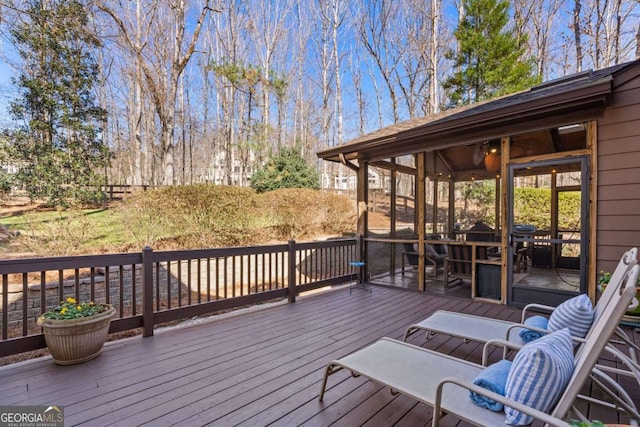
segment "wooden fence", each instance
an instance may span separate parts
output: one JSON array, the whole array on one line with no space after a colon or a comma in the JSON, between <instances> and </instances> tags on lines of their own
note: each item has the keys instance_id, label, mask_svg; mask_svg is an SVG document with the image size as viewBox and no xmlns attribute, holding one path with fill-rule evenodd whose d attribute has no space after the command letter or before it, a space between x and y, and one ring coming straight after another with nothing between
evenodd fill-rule
<instances>
[{"instance_id":1,"label":"wooden fence","mask_svg":"<svg viewBox=\"0 0 640 427\"><path fill-rule=\"evenodd\" d=\"M112 321L109 332L113 333L142 328L143 336L152 336L154 327L158 324L284 298L294 303L297 295L302 292L356 280L358 272L348 262L361 259L356 252L356 239L341 239L319 242L297 243L293 241L279 245L156 252L146 247L139 253L0 260L0 276L2 283L0 331L0 357L46 347L44 338L36 322L38 316L51 309L70 296L81 302L110 303L116 308L117 314Z\"/></svg>"},{"instance_id":2,"label":"wooden fence","mask_svg":"<svg viewBox=\"0 0 640 427\"><path fill-rule=\"evenodd\" d=\"M101 189L105 194L108 200L120 200L126 195L131 194L137 191L146 191L150 189L157 188L149 185L121 185L109 184L101 187Z\"/></svg>"}]
</instances>

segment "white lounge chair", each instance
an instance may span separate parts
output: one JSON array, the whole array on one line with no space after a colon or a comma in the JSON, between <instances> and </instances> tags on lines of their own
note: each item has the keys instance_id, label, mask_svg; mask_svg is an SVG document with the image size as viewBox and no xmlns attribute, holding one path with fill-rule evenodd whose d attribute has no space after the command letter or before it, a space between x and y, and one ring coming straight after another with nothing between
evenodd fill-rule
<instances>
[{"instance_id":1,"label":"white lounge chair","mask_svg":"<svg viewBox=\"0 0 640 427\"><path fill-rule=\"evenodd\" d=\"M411 335L419 331L424 331L428 334L441 333L460 338L466 341L475 341L483 343L496 339L505 340L520 344L525 344L519 337L519 332L524 329L523 324L529 311L541 311L552 312L554 307L537 304L529 304L523 309L521 322L519 323L454 312L438 310L430 316L419 323L410 325L406 330L404 337L404 342ZM613 274L609 284L601 296L594 309L594 322L599 317L622 282L627 272L632 266L637 264L637 248L632 248L623 255ZM640 351L621 329L617 328L615 333L630 346ZM526 329L535 330L544 333L549 331L542 330L527 326ZM637 361L632 352L632 360Z\"/></svg>"},{"instance_id":2,"label":"white lounge chair","mask_svg":"<svg viewBox=\"0 0 640 427\"><path fill-rule=\"evenodd\" d=\"M538 304L530 304L523 309L521 322L519 323L447 311L436 311L431 316L416 324L410 325L406 330L404 337L405 342L410 335L420 331L425 331L428 337L432 334L440 333L460 338L466 341L477 341L485 344L503 340L509 341L517 347L524 344L519 335L529 311L545 311L550 314L555 308ZM619 408L636 418L640 419L640 411L634 401L618 383L607 374L620 375L632 378L640 385L640 364L637 359L640 349L626 334L617 324L614 333L617 339L611 343L624 344L628 350L628 355L612 346L607 346L606 351L615 357L623 369L609 366L598 365L594 372L592 378L609 397L609 402L582 396L580 398L600 404L609 405L613 402ZM626 275L632 267L638 263L637 256L638 252L637 248L633 248L623 254L613 274L609 284L598 301L594 309L594 323L602 314L604 309L610 302L611 298L623 283ZM542 333L548 333L549 331L529 326L525 328Z\"/></svg>"},{"instance_id":3,"label":"white lounge chair","mask_svg":"<svg viewBox=\"0 0 640 427\"><path fill-rule=\"evenodd\" d=\"M323 400L329 376L343 369L350 370L353 376L361 376L415 399L434 408L433 426L438 426L443 412L478 426L495 426L505 424L505 414L488 410L475 405L468 397L468 390L484 395L551 425L567 427L567 423L563 421L572 413L583 418L573 404L606 344L635 294L635 286L627 286L620 292L616 292L593 325L592 331L575 355L573 372L558 401L547 414L472 384L473 380L483 370L483 366L392 339L383 338L349 355L329 363L326 368L319 399ZM635 284L640 272L640 266L634 266L630 271L628 282Z\"/></svg>"}]
</instances>

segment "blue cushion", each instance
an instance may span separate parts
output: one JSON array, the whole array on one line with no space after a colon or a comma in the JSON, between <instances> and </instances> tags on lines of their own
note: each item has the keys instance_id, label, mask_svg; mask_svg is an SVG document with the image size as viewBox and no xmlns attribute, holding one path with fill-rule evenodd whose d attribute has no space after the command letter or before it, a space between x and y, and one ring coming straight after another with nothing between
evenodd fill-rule
<instances>
[{"instance_id":1,"label":"blue cushion","mask_svg":"<svg viewBox=\"0 0 640 427\"><path fill-rule=\"evenodd\" d=\"M588 332L592 324L594 315L593 310L593 306L589 297L585 294L581 294L562 303L554 310L549 319L548 328L551 331L556 331L565 328L569 328L571 335L575 337L584 338Z\"/></svg>"},{"instance_id":2,"label":"blue cushion","mask_svg":"<svg viewBox=\"0 0 640 427\"><path fill-rule=\"evenodd\" d=\"M505 396L520 403L547 413L552 409L567 385L573 372L574 362L572 341L570 332L568 328L564 328L525 345L517 354L510 370L505 388ZM532 417L505 405L506 424L520 426L529 424L533 421Z\"/></svg>"},{"instance_id":3,"label":"blue cushion","mask_svg":"<svg viewBox=\"0 0 640 427\"><path fill-rule=\"evenodd\" d=\"M512 363L510 360L502 360L489 366L479 373L477 376L472 383L503 396L504 396L507 379ZM499 412L503 410L504 406L503 404L478 393L470 392L470 397L473 403L481 407L494 411Z\"/></svg>"},{"instance_id":4,"label":"blue cushion","mask_svg":"<svg viewBox=\"0 0 640 427\"><path fill-rule=\"evenodd\" d=\"M524 321L524 325L546 330L548 326L548 319L543 316L533 316L528 318ZM527 329L521 329L519 333L521 340L525 343L527 343L540 338L546 334L544 333Z\"/></svg>"}]
</instances>

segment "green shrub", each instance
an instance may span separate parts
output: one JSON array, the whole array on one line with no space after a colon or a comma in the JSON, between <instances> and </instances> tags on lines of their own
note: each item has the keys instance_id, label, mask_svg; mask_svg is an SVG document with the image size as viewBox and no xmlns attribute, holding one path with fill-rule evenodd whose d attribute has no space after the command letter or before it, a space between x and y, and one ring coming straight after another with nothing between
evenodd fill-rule
<instances>
[{"instance_id":1,"label":"green shrub","mask_svg":"<svg viewBox=\"0 0 640 427\"><path fill-rule=\"evenodd\" d=\"M551 213L551 190L547 188L516 188L514 192L514 214L519 223L530 224L534 225L539 229L549 229L551 222L550 211ZM561 192L559 195L559 228L564 230L571 229L575 229L580 223L581 218L580 213L580 195L576 192Z\"/></svg>"},{"instance_id":2,"label":"green shrub","mask_svg":"<svg viewBox=\"0 0 640 427\"><path fill-rule=\"evenodd\" d=\"M6 197L11 191L13 184L14 179L12 175L1 172L0 173L0 197Z\"/></svg>"},{"instance_id":3,"label":"green shrub","mask_svg":"<svg viewBox=\"0 0 640 427\"><path fill-rule=\"evenodd\" d=\"M259 169L252 175L251 182L251 186L259 193L285 188L306 188L319 189L319 180L318 175L315 169L309 166L296 148L283 148L280 152L269 160L263 167Z\"/></svg>"}]
</instances>

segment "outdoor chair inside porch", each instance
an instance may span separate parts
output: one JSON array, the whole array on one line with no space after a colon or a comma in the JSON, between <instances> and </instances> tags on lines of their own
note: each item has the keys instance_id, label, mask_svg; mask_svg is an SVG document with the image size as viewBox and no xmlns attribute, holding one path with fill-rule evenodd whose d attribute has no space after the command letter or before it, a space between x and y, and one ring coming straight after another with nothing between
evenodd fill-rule
<instances>
[{"instance_id":1,"label":"outdoor chair inside porch","mask_svg":"<svg viewBox=\"0 0 640 427\"><path fill-rule=\"evenodd\" d=\"M437 250L440 245L432 246L426 243L425 248L425 267L432 267L433 278L437 280L437 274L439 269L443 269L446 278L447 261L448 259L446 252L442 253ZM403 249L402 266L402 274L404 274L406 267L418 268L418 259L419 255L412 243L403 243L404 251ZM405 262L405 257L406 259L406 265Z\"/></svg>"},{"instance_id":2,"label":"outdoor chair inside porch","mask_svg":"<svg viewBox=\"0 0 640 427\"><path fill-rule=\"evenodd\" d=\"M623 290L614 294L600 316L594 322L591 333L575 354L573 364L573 370L564 389L556 390L559 399L546 405L549 409L543 412L525 404L477 386L473 382L486 367L389 338L382 338L368 346L328 364L326 368L319 399L323 400L329 376L343 369L351 372L354 377L360 376L389 388L392 392L403 394L434 408L432 426L440 426L440 417L446 413L477 426L496 426L505 424L505 413L491 411L474 404L469 397L469 390L554 426L568 426L564 419L575 418L586 419L574 404L581 389L589 377L614 330L635 295L635 284L640 271L640 266L635 265L631 270ZM521 394L546 396L540 387ZM547 370L541 368L539 378L550 374ZM568 332L564 329L554 334L563 335L567 340ZM539 351L540 345L533 342L529 348ZM529 359L525 359L525 366L518 367L526 372ZM520 351L529 353L526 344ZM547 340L548 346L554 349L555 345ZM508 348L509 343L505 341L501 344Z\"/></svg>"},{"instance_id":3,"label":"outdoor chair inside porch","mask_svg":"<svg viewBox=\"0 0 640 427\"><path fill-rule=\"evenodd\" d=\"M448 262L448 269L445 275L445 282L447 287L458 285L466 281L471 280L473 267L472 262L472 253L474 246L468 245L461 245L453 244L448 246L448 251L449 255ZM476 246L476 259L488 259L487 247L483 246Z\"/></svg>"}]
</instances>

